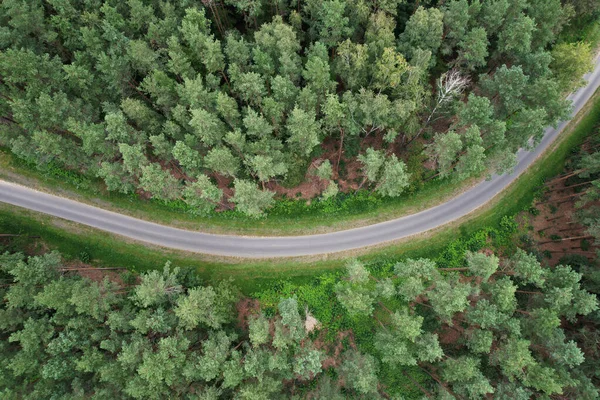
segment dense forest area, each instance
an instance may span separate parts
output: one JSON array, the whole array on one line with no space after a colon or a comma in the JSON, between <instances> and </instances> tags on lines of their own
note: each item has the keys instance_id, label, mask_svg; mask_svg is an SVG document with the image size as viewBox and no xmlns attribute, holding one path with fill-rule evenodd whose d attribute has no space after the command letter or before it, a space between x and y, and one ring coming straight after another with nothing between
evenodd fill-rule
<instances>
[{"instance_id":1,"label":"dense forest area","mask_svg":"<svg viewBox=\"0 0 600 400\"><path fill-rule=\"evenodd\" d=\"M67 398L71 399L160 398L221 399L342 399L347 398L482 399L491 394L497 399L522 400L560 395L570 399L597 399L598 331L589 328L599 321L597 296L586 290L590 280L567 265L544 269L534 255L519 249L501 261L489 248L492 231L486 231L463 244L471 248L489 246L478 252L449 250L436 261L427 259L406 259L400 262L388 261L367 267L356 259L347 263L346 272L319 277L312 285L297 286L284 283L257 295L259 301L243 298L229 282L201 286L192 275L166 265L163 270L136 275L70 263L66 265L57 252L25 258L22 253L0 255L0 340L0 395L6 399ZM504 236L513 229L507 221Z\"/></svg>"},{"instance_id":2,"label":"dense forest area","mask_svg":"<svg viewBox=\"0 0 600 400\"><path fill-rule=\"evenodd\" d=\"M83 0L4 0L0 6L0 144L31 164L75 171L103 179L108 190L136 194L166 202L183 202L190 211L200 215L231 208L250 216L261 216L277 197L294 194L325 199L367 187L379 196L396 196L430 178L464 179L487 172L505 172L514 165L516 150L541 137L545 127L568 116L569 106L563 95L579 85L581 76L591 67L592 51L587 43L557 42L560 31L572 21L597 15L600 5L594 0L454 0L443 1L381 0L225 0L221 1Z\"/></svg>"}]
</instances>

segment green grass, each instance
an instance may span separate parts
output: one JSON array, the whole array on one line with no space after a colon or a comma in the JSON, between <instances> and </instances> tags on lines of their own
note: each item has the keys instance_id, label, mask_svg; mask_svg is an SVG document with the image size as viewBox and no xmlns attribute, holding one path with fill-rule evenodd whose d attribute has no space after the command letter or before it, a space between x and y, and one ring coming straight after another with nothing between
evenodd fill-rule
<instances>
[{"instance_id":1,"label":"green grass","mask_svg":"<svg viewBox=\"0 0 600 400\"><path fill-rule=\"evenodd\" d=\"M328 271L340 268L344 263L343 258L358 256L366 261L376 261L381 258L400 257L434 257L452 241L459 237L466 237L483 228L498 225L503 216L512 215L529 207L533 199L535 188L542 184L544 180L560 173L571 151L578 148L584 139L591 134L600 121L600 93L597 92L586 108L578 115L554 144L518 179L484 208L460 220L428 233L387 246L366 251L349 252L338 255L296 259L254 260L226 259L144 246L104 232L0 203L0 233L20 233L39 237L48 248L60 250L67 258L79 258L84 250L96 265L123 266L138 271L160 268L169 259L175 266L194 269L206 282L231 277L244 293L249 294L263 289L277 281L287 279L297 283L307 282Z\"/></svg>"}]
</instances>

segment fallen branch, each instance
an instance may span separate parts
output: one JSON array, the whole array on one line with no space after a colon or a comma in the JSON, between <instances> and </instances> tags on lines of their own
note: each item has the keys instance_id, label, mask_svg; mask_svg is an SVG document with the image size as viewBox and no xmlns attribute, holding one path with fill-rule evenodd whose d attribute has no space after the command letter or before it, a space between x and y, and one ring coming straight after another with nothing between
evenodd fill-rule
<instances>
[{"instance_id":1,"label":"fallen branch","mask_svg":"<svg viewBox=\"0 0 600 400\"><path fill-rule=\"evenodd\" d=\"M570 195L555 199L548 200L541 202L536 203L535 205L541 205L545 204L550 203L561 201L567 199L569 199L576 196L580 196L584 193L575 193Z\"/></svg>"},{"instance_id":2,"label":"fallen branch","mask_svg":"<svg viewBox=\"0 0 600 400\"><path fill-rule=\"evenodd\" d=\"M582 239L593 238L593 236L589 235L585 236L581 236L566 238L559 239L540 242L538 243L541 245L554 242L558 242L575 240Z\"/></svg>"},{"instance_id":3,"label":"fallen branch","mask_svg":"<svg viewBox=\"0 0 600 400\"><path fill-rule=\"evenodd\" d=\"M582 186L587 185L593 182L593 180L591 181L589 181L578 184L573 185L569 186L565 186L561 188L552 189L547 192L549 192L562 191L568 189L574 188Z\"/></svg>"},{"instance_id":4,"label":"fallen branch","mask_svg":"<svg viewBox=\"0 0 600 400\"><path fill-rule=\"evenodd\" d=\"M575 171L574 171L565 175L557 177L550 181L546 182L546 185L564 180L576 175L587 170L588 169L580 169Z\"/></svg>"},{"instance_id":5,"label":"fallen branch","mask_svg":"<svg viewBox=\"0 0 600 400\"><path fill-rule=\"evenodd\" d=\"M76 268L72 268L66 267L68 268L62 268L57 270L61 272L68 271L76 271L95 270L126 270L126 268L124 267L120 267L100 268L88 267Z\"/></svg>"}]
</instances>

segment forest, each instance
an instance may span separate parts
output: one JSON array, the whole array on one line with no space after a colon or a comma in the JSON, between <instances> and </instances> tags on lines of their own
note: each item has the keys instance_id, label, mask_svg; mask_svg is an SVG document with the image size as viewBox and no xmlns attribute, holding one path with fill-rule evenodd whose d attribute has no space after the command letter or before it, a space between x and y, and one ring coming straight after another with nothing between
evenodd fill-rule
<instances>
[{"instance_id":1,"label":"forest","mask_svg":"<svg viewBox=\"0 0 600 400\"><path fill-rule=\"evenodd\" d=\"M0 6L0 146L33 166L73 171L102 180L108 190L185 206L186 211L201 215L230 210L257 218L280 199L300 197L317 202L366 189L378 197L394 197L417 190L425 181L433 179L461 180L512 169L517 149L535 144L546 127L568 117L570 106L564 95L580 85L580 77L590 69L593 53L588 42L558 40L562 30L572 22L596 16L600 7L594 0L425 0L250 0L196 1L4 0Z\"/></svg>"},{"instance_id":2,"label":"forest","mask_svg":"<svg viewBox=\"0 0 600 400\"><path fill-rule=\"evenodd\" d=\"M282 282L246 298L228 281L201 283L193 273L169 265L137 275L120 268L98 268L63 259L57 251L27 257L21 252L5 252L0 258L0 353L0 394L7 399L74 398L112 399L119 398L148 399L179 398L202 399L482 399L486 398L526 400L532 398L596 399L600 356L598 324L598 291L600 280L589 262L549 267L534 254L516 247L517 222L506 217L499 229L484 229L466 240L455 241L434 259L383 259L369 265L355 259L347 262L344 271L323 275L304 285Z\"/></svg>"},{"instance_id":3,"label":"forest","mask_svg":"<svg viewBox=\"0 0 600 400\"><path fill-rule=\"evenodd\" d=\"M518 149L535 147L546 129L570 117L571 105L565 96L581 86L600 44L600 0L2 0L0 12L0 169L7 155L38 173L99 182L108 193L125 197L134 208L153 201L190 219L220 216L259 225L270 212L285 214L293 203L351 214L368 202L373 207L419 193L430 182L448 185L512 171ZM600 272L600 91L550 152L533 164L515 189L507 189L500 202L512 203L426 236L408 239L408 245L306 260L295 258L275 266L236 259L218 273L223 261L160 248L0 203L0 399L38 399L431 400L597 400L600 396Z\"/></svg>"}]
</instances>

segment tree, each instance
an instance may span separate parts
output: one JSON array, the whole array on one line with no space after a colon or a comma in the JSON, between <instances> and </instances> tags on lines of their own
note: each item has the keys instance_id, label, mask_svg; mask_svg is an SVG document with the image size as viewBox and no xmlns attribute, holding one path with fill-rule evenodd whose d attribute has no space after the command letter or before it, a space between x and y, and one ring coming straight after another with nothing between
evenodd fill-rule
<instances>
[{"instance_id":1,"label":"tree","mask_svg":"<svg viewBox=\"0 0 600 400\"><path fill-rule=\"evenodd\" d=\"M571 102L562 95L559 84L554 79L542 78L538 78L533 84L529 86L528 92L526 97L529 108L539 107L545 110L548 123L555 125L560 121L568 119L571 112Z\"/></svg>"},{"instance_id":2,"label":"tree","mask_svg":"<svg viewBox=\"0 0 600 400\"><path fill-rule=\"evenodd\" d=\"M530 399L532 395L531 391L521 386L517 383L513 382L501 382L496 386L495 398L502 400L526 400Z\"/></svg>"},{"instance_id":3,"label":"tree","mask_svg":"<svg viewBox=\"0 0 600 400\"><path fill-rule=\"evenodd\" d=\"M447 45L450 49L465 36L468 26L470 17L469 12L469 4L467 0L452 0L444 6L443 10L444 16L444 22L446 34L446 38L449 39Z\"/></svg>"},{"instance_id":4,"label":"tree","mask_svg":"<svg viewBox=\"0 0 600 400\"><path fill-rule=\"evenodd\" d=\"M140 187L145 190L151 193L153 198L165 201L177 199L180 196L181 188L179 181L168 171L163 169L158 165L153 163L142 168L142 174L140 178Z\"/></svg>"},{"instance_id":5,"label":"tree","mask_svg":"<svg viewBox=\"0 0 600 400\"><path fill-rule=\"evenodd\" d=\"M589 45L582 42L576 43L561 43L555 46L552 51L552 62L550 66L561 88L565 92L570 92L584 85L583 75L592 70L592 63L593 55Z\"/></svg>"},{"instance_id":6,"label":"tree","mask_svg":"<svg viewBox=\"0 0 600 400\"><path fill-rule=\"evenodd\" d=\"M435 313L444 321L451 323L454 314L465 310L469 304L468 297L471 293L472 289L469 284L459 282L457 278L450 280L438 280L433 290L426 292Z\"/></svg>"},{"instance_id":7,"label":"tree","mask_svg":"<svg viewBox=\"0 0 600 400\"><path fill-rule=\"evenodd\" d=\"M504 375L511 379L515 377L523 378L525 370L534 366L535 362L529 349L530 342L526 340L517 338L509 337L499 348L492 353L490 360L495 364L499 365Z\"/></svg>"},{"instance_id":8,"label":"tree","mask_svg":"<svg viewBox=\"0 0 600 400\"><path fill-rule=\"evenodd\" d=\"M183 200L191 207L194 214L201 215L207 215L220 203L223 197L223 191L213 184L206 175L198 175L195 182L187 183L183 191Z\"/></svg>"},{"instance_id":9,"label":"tree","mask_svg":"<svg viewBox=\"0 0 600 400\"><path fill-rule=\"evenodd\" d=\"M253 72L248 72L244 73L240 73L239 75L233 74L231 78L234 90L239 97L246 103L254 105L259 105L266 93L265 84L260 74Z\"/></svg>"},{"instance_id":10,"label":"tree","mask_svg":"<svg viewBox=\"0 0 600 400\"><path fill-rule=\"evenodd\" d=\"M532 387L549 395L562 393L562 386L560 383L560 378L556 372L556 371L551 368L545 367L538 365L533 365L527 369L527 375L525 382L527 385Z\"/></svg>"},{"instance_id":11,"label":"tree","mask_svg":"<svg viewBox=\"0 0 600 400\"><path fill-rule=\"evenodd\" d=\"M196 328L199 324L203 324L213 329L218 329L231 318L233 302L237 299L232 290L226 283L221 283L216 290L212 287L198 288L194 288L189 290L186 296L180 297L177 301L177 305L174 310L175 315L179 318L179 323L184 329L189 330Z\"/></svg>"},{"instance_id":12,"label":"tree","mask_svg":"<svg viewBox=\"0 0 600 400\"><path fill-rule=\"evenodd\" d=\"M334 182L330 181L327 185L326 189L321 193L322 197L320 197L324 200L334 197L339 193L339 189L338 185Z\"/></svg>"},{"instance_id":13,"label":"tree","mask_svg":"<svg viewBox=\"0 0 600 400\"><path fill-rule=\"evenodd\" d=\"M332 176L333 172L332 166L330 161L329 160L325 160L316 168L315 175L321 179L326 180L330 180Z\"/></svg>"},{"instance_id":14,"label":"tree","mask_svg":"<svg viewBox=\"0 0 600 400\"><path fill-rule=\"evenodd\" d=\"M145 73L150 72L157 67L156 61L157 63L158 56L148 45L145 41L137 40L133 40L129 42L129 57L131 60L134 68L140 72Z\"/></svg>"},{"instance_id":15,"label":"tree","mask_svg":"<svg viewBox=\"0 0 600 400\"><path fill-rule=\"evenodd\" d=\"M157 271L152 271L142 277L140 284L135 287L133 296L133 300L142 307L147 308L151 306L159 305L164 303L174 296L178 294L182 291L182 287L178 282L177 275L179 271L177 267L172 271L168 262L161 273Z\"/></svg>"},{"instance_id":16,"label":"tree","mask_svg":"<svg viewBox=\"0 0 600 400\"><path fill-rule=\"evenodd\" d=\"M373 148L368 148L364 155L360 155L358 159L363 165L363 172L365 176L365 180L367 180L370 182L375 182L379 174L380 170L383 165L385 161L385 154L381 151L374 150Z\"/></svg>"},{"instance_id":17,"label":"tree","mask_svg":"<svg viewBox=\"0 0 600 400\"><path fill-rule=\"evenodd\" d=\"M367 45L354 43L348 39L339 44L336 49L337 55L334 61L333 68L337 75L341 77L345 84L349 89L356 90L366 85L368 70L368 53Z\"/></svg>"},{"instance_id":18,"label":"tree","mask_svg":"<svg viewBox=\"0 0 600 400\"><path fill-rule=\"evenodd\" d=\"M375 346L381 355L382 361L393 366L398 365L406 366L417 365L418 361L425 362L434 362L439 360L443 356L443 352L435 334L425 333L422 329L423 317L409 314L408 310L404 309L401 311L397 311L390 315L391 326L382 328L376 333L375 340Z\"/></svg>"},{"instance_id":19,"label":"tree","mask_svg":"<svg viewBox=\"0 0 600 400\"><path fill-rule=\"evenodd\" d=\"M478 326L482 329L486 329L494 327L499 327L507 321L510 316L506 313L502 312L496 304L492 303L487 299L480 299L475 306L470 309L467 318L469 322Z\"/></svg>"},{"instance_id":20,"label":"tree","mask_svg":"<svg viewBox=\"0 0 600 400\"><path fill-rule=\"evenodd\" d=\"M393 17L381 11L379 11L371 15L370 14L365 34L365 44L366 42L368 52L372 58L375 58L382 54L385 48L394 48L396 43L396 38L394 34L394 31L396 27L395 20Z\"/></svg>"},{"instance_id":21,"label":"tree","mask_svg":"<svg viewBox=\"0 0 600 400\"><path fill-rule=\"evenodd\" d=\"M469 398L480 398L485 395L493 393L494 389L487 378L480 372L480 360L467 356L463 356L455 359L451 358L444 362L443 376L446 381L453 383L454 390L465 395Z\"/></svg>"},{"instance_id":22,"label":"tree","mask_svg":"<svg viewBox=\"0 0 600 400\"><path fill-rule=\"evenodd\" d=\"M533 139L534 143L538 143L543 136L545 130L545 126L548 118L546 110L542 108L538 108L532 109L528 108L524 108L514 115L510 129L507 130L506 136L512 149L525 148L530 147L529 140Z\"/></svg>"},{"instance_id":23,"label":"tree","mask_svg":"<svg viewBox=\"0 0 600 400\"><path fill-rule=\"evenodd\" d=\"M559 0L542 1L540 0L529 0L527 11L536 24L536 28L533 33L532 44L536 47L544 47L548 44L554 42L557 36L561 31L571 16L571 12L570 8L562 6Z\"/></svg>"},{"instance_id":24,"label":"tree","mask_svg":"<svg viewBox=\"0 0 600 400\"><path fill-rule=\"evenodd\" d=\"M407 301L413 301L425 291L425 284L437 280L439 276L436 265L432 260L422 258L420 259L408 259L403 262L397 263L394 267L394 272L398 278L403 279L403 284L398 287L399 294Z\"/></svg>"},{"instance_id":25,"label":"tree","mask_svg":"<svg viewBox=\"0 0 600 400\"><path fill-rule=\"evenodd\" d=\"M508 313L513 313L517 305L515 295L517 288L516 286L510 278L505 276L495 281L494 284L490 287L489 291L492 297L492 301L498 308L501 312Z\"/></svg>"},{"instance_id":26,"label":"tree","mask_svg":"<svg viewBox=\"0 0 600 400\"><path fill-rule=\"evenodd\" d=\"M455 131L451 131L445 134L436 133L434 140L427 148L427 153L432 160L436 162L440 173L440 177L443 178L449 176L452 171L456 158L463 146L460 136Z\"/></svg>"},{"instance_id":27,"label":"tree","mask_svg":"<svg viewBox=\"0 0 600 400\"><path fill-rule=\"evenodd\" d=\"M470 83L469 78L462 76L460 72L456 70L453 70L441 75L437 82L437 98L423 127L415 137L416 138L425 128L431 121L436 112L448 105L462 93Z\"/></svg>"},{"instance_id":28,"label":"tree","mask_svg":"<svg viewBox=\"0 0 600 400\"><path fill-rule=\"evenodd\" d=\"M474 145L467 148L466 152L460 157L457 165L456 166L457 177L461 180L478 175L486 170L485 158L486 160L485 149L479 145Z\"/></svg>"},{"instance_id":29,"label":"tree","mask_svg":"<svg viewBox=\"0 0 600 400\"><path fill-rule=\"evenodd\" d=\"M253 347L258 347L262 345L267 343L270 337L269 328L269 322L262 313L249 319L249 336L251 343Z\"/></svg>"},{"instance_id":30,"label":"tree","mask_svg":"<svg viewBox=\"0 0 600 400\"><path fill-rule=\"evenodd\" d=\"M340 374L348 386L361 394L373 394L377 392L377 373L378 367L375 358L370 355L362 354L356 350L348 350L343 357L344 361L340 367Z\"/></svg>"},{"instance_id":31,"label":"tree","mask_svg":"<svg viewBox=\"0 0 600 400\"><path fill-rule=\"evenodd\" d=\"M215 107L220 116L228 123L230 127L234 128L239 126L239 122L240 114L237 103L234 99L225 93L219 92L217 94Z\"/></svg>"},{"instance_id":32,"label":"tree","mask_svg":"<svg viewBox=\"0 0 600 400\"><path fill-rule=\"evenodd\" d=\"M301 109L295 106L290 115L287 124L287 129L289 133L289 137L287 141L293 147L293 151L305 157L309 156L316 145L320 144L320 122L316 121L314 114Z\"/></svg>"},{"instance_id":33,"label":"tree","mask_svg":"<svg viewBox=\"0 0 600 400\"><path fill-rule=\"evenodd\" d=\"M544 269L542 268L535 255L526 253L523 249L517 249L514 255L509 259L508 267L513 271L515 276L524 280L524 282L533 284L541 288L546 280L544 278L546 274Z\"/></svg>"},{"instance_id":34,"label":"tree","mask_svg":"<svg viewBox=\"0 0 600 400\"><path fill-rule=\"evenodd\" d=\"M487 32L496 32L504 22L506 14L508 10L509 6L509 0L492 0L488 1L482 2L481 12L479 13L478 18L481 24L485 28Z\"/></svg>"},{"instance_id":35,"label":"tree","mask_svg":"<svg viewBox=\"0 0 600 400\"><path fill-rule=\"evenodd\" d=\"M600 12L600 6L595 1L591 0L567 0L567 4L574 6L575 12L579 15L590 16L597 15L598 12Z\"/></svg>"},{"instance_id":36,"label":"tree","mask_svg":"<svg viewBox=\"0 0 600 400\"><path fill-rule=\"evenodd\" d=\"M125 143L119 143L119 151L121 152L123 159L123 166L130 174L134 176L138 176L141 172L142 168L148 164L148 162L141 145L138 144L131 146Z\"/></svg>"},{"instance_id":37,"label":"tree","mask_svg":"<svg viewBox=\"0 0 600 400\"><path fill-rule=\"evenodd\" d=\"M305 337L305 331L303 323L298 310L298 301L294 298L288 298L284 299L281 299L278 305L278 309L281 317L281 323L286 327L290 337L294 340L298 341Z\"/></svg>"},{"instance_id":38,"label":"tree","mask_svg":"<svg viewBox=\"0 0 600 400\"><path fill-rule=\"evenodd\" d=\"M211 148L204 158L204 162L206 167L214 171L227 176L235 177L240 165L239 159L232 154L231 150L223 146Z\"/></svg>"},{"instance_id":39,"label":"tree","mask_svg":"<svg viewBox=\"0 0 600 400\"><path fill-rule=\"evenodd\" d=\"M294 359L293 370L296 375L305 380L313 379L322 369L322 363L324 356L321 351L314 349L301 349Z\"/></svg>"},{"instance_id":40,"label":"tree","mask_svg":"<svg viewBox=\"0 0 600 400\"><path fill-rule=\"evenodd\" d=\"M481 77L481 86L492 99L498 99L501 105L500 110L501 115L509 115L522 108L523 104L521 98L526 89L529 79L524 73L520 66L513 66L509 68L504 64L495 72L493 79L486 75Z\"/></svg>"},{"instance_id":41,"label":"tree","mask_svg":"<svg viewBox=\"0 0 600 400\"><path fill-rule=\"evenodd\" d=\"M418 49L429 51L433 54L436 54L442 42L443 30L443 14L438 8L427 8L419 7L407 22L404 32L399 37L399 42L398 46L402 53L407 55L407 58L412 59L415 54L415 50Z\"/></svg>"},{"instance_id":42,"label":"tree","mask_svg":"<svg viewBox=\"0 0 600 400\"><path fill-rule=\"evenodd\" d=\"M225 129L223 124L216 115L203 109L191 109L192 118L189 120L189 124L193 129L195 134L205 145L210 146L217 144L221 141L225 133Z\"/></svg>"},{"instance_id":43,"label":"tree","mask_svg":"<svg viewBox=\"0 0 600 400\"><path fill-rule=\"evenodd\" d=\"M375 82L374 87L384 90L389 88L393 89L399 87L402 82L402 77L409 70L409 66L403 56L395 51L394 48L387 47L383 49L383 53L377 60L375 67L374 76Z\"/></svg>"},{"instance_id":44,"label":"tree","mask_svg":"<svg viewBox=\"0 0 600 400\"><path fill-rule=\"evenodd\" d=\"M503 53L508 56L513 57L515 55L527 54L531 49L532 36L535 28L536 22L531 18L523 13L519 13L517 17L506 22L498 34L498 51Z\"/></svg>"},{"instance_id":45,"label":"tree","mask_svg":"<svg viewBox=\"0 0 600 400\"><path fill-rule=\"evenodd\" d=\"M499 265L499 260L497 256L493 255L487 256L482 253L475 253L467 251L465 256L469 272L473 275L481 277L483 281L487 281L497 270Z\"/></svg>"},{"instance_id":46,"label":"tree","mask_svg":"<svg viewBox=\"0 0 600 400\"><path fill-rule=\"evenodd\" d=\"M396 197L403 193L405 188L409 186L410 175L406 170L406 166L403 161L398 160L396 156L393 154L387 158L382 168L381 176L380 176L379 181L375 189L378 193L384 196Z\"/></svg>"},{"instance_id":47,"label":"tree","mask_svg":"<svg viewBox=\"0 0 600 400\"><path fill-rule=\"evenodd\" d=\"M310 395L317 399L321 399L342 400L345 398L340 391L339 385L334 382L329 376L325 375L319 380L318 386L314 390L310 392Z\"/></svg>"},{"instance_id":48,"label":"tree","mask_svg":"<svg viewBox=\"0 0 600 400\"><path fill-rule=\"evenodd\" d=\"M260 138L270 137L273 131L273 128L265 118L249 107L246 111L246 115L243 119L243 124L246 129L247 135L255 137Z\"/></svg>"},{"instance_id":49,"label":"tree","mask_svg":"<svg viewBox=\"0 0 600 400\"><path fill-rule=\"evenodd\" d=\"M475 70L486 65L486 60L488 56L488 50L489 42L487 33L484 28L479 27L475 27L465 34L462 39L458 44L459 50L459 54L455 64L462 66L468 70Z\"/></svg>"},{"instance_id":50,"label":"tree","mask_svg":"<svg viewBox=\"0 0 600 400\"><path fill-rule=\"evenodd\" d=\"M234 185L235 193L231 200L235 204L237 210L251 217L256 218L260 217L264 215L264 209L268 208L273 203L273 192L263 191L257 188L255 184L249 181L235 178Z\"/></svg>"},{"instance_id":51,"label":"tree","mask_svg":"<svg viewBox=\"0 0 600 400\"><path fill-rule=\"evenodd\" d=\"M134 179L124 167L122 163L102 162L97 172L97 177L102 178L106 186L109 191L117 191L126 194L134 192L136 185Z\"/></svg>"},{"instance_id":52,"label":"tree","mask_svg":"<svg viewBox=\"0 0 600 400\"><path fill-rule=\"evenodd\" d=\"M471 352L476 353L489 354L494 339L492 331L477 329L470 334L467 344Z\"/></svg>"},{"instance_id":53,"label":"tree","mask_svg":"<svg viewBox=\"0 0 600 400\"><path fill-rule=\"evenodd\" d=\"M318 10L315 26L317 33L317 37L329 48L335 47L340 42L351 34L352 30L349 26L349 18L345 14L346 2L339 0L327 0L321 4Z\"/></svg>"},{"instance_id":54,"label":"tree","mask_svg":"<svg viewBox=\"0 0 600 400\"><path fill-rule=\"evenodd\" d=\"M250 167L254 174L258 177L259 181L264 182L268 181L276 176L283 176L287 173L288 167L283 161L277 162L270 156L257 155L252 157L247 161L247 165Z\"/></svg>"},{"instance_id":55,"label":"tree","mask_svg":"<svg viewBox=\"0 0 600 400\"><path fill-rule=\"evenodd\" d=\"M181 141L177 141L172 149L172 155L187 172L193 173L199 170L202 165L202 158L199 152L188 146L185 142Z\"/></svg>"},{"instance_id":56,"label":"tree","mask_svg":"<svg viewBox=\"0 0 600 400\"><path fill-rule=\"evenodd\" d=\"M363 264L357 260L351 260L346 265L346 280L338 282L334 287L334 291L338 300L350 315L371 315L374 309L375 294L369 284L368 286L370 274Z\"/></svg>"}]
</instances>

